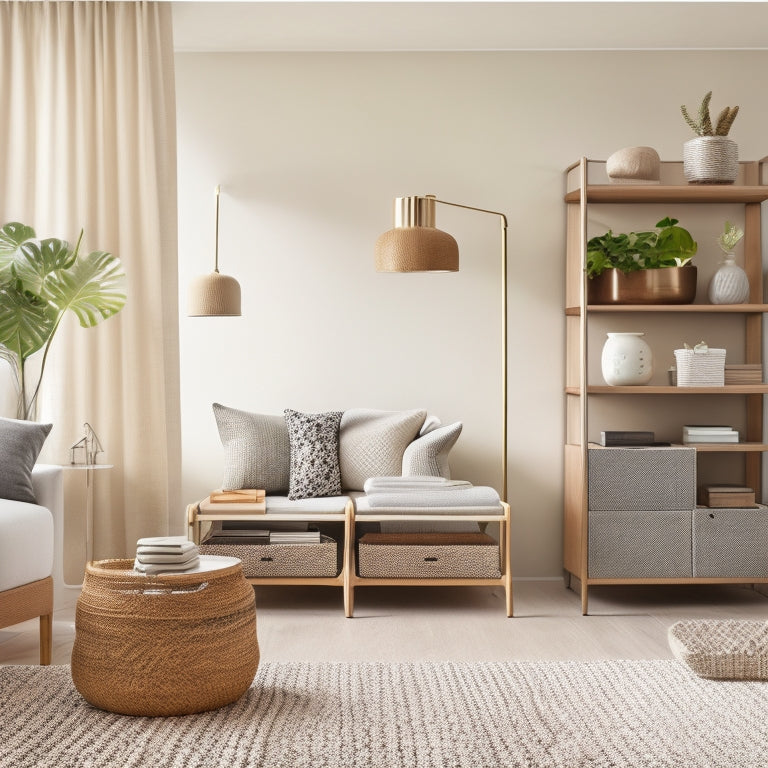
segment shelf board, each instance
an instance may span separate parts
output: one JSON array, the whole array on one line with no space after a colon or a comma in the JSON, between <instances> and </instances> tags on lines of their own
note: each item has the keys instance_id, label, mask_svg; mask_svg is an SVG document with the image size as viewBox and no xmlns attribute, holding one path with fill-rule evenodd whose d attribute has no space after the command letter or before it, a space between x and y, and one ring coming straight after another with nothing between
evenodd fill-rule
<instances>
[{"instance_id":1,"label":"shelf board","mask_svg":"<svg viewBox=\"0 0 768 768\"><path fill-rule=\"evenodd\" d=\"M695 313L718 314L759 314L768 313L768 304L730 304L724 305L702 304L656 304L640 305L636 304L612 305L597 305L593 304L586 307L588 313ZM571 306L565 308L565 314L571 316L578 316L582 313L580 306Z\"/></svg>"},{"instance_id":2,"label":"shelf board","mask_svg":"<svg viewBox=\"0 0 768 768\"><path fill-rule=\"evenodd\" d=\"M591 185L587 187L587 201L595 203L760 203L768 199L768 185L683 185L679 186L651 185ZM576 189L566 193L565 201L569 203L579 203L581 198L581 189Z\"/></svg>"},{"instance_id":3,"label":"shelf board","mask_svg":"<svg viewBox=\"0 0 768 768\"><path fill-rule=\"evenodd\" d=\"M768 394L768 383L755 384L732 385L708 387L685 387L654 385L628 386L591 385L587 386L587 394L599 394L618 395L622 394L647 395L734 395L757 394ZM570 386L565 388L566 394L580 395L580 388L576 386Z\"/></svg>"},{"instance_id":4,"label":"shelf board","mask_svg":"<svg viewBox=\"0 0 768 768\"><path fill-rule=\"evenodd\" d=\"M687 447L694 447L697 452L738 453L751 453L768 452L768 444L764 443L750 442L741 442L739 443L731 443L727 444L719 443L711 443L683 444Z\"/></svg>"}]
</instances>

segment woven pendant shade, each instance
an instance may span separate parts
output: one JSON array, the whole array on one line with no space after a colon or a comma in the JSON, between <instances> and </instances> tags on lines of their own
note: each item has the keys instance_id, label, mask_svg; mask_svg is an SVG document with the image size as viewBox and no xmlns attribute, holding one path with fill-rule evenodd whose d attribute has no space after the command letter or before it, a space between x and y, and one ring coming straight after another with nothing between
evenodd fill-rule
<instances>
[{"instance_id":1,"label":"woven pendant shade","mask_svg":"<svg viewBox=\"0 0 768 768\"><path fill-rule=\"evenodd\" d=\"M459 252L456 240L449 234L433 227L397 227L386 232L378 238L375 250L376 270L380 272L417 272L440 271L454 272L459 270Z\"/></svg>"},{"instance_id":2,"label":"woven pendant shade","mask_svg":"<svg viewBox=\"0 0 768 768\"><path fill-rule=\"evenodd\" d=\"M197 277L190 283L188 298L188 316L241 316L241 289L237 280L232 277L214 272L208 275Z\"/></svg>"},{"instance_id":3,"label":"woven pendant shade","mask_svg":"<svg viewBox=\"0 0 768 768\"><path fill-rule=\"evenodd\" d=\"M220 186L216 186L215 191L216 203L215 236L215 266L214 271L208 275L197 277L191 282L188 292L188 316L195 317L222 316L241 316L241 289L237 280L232 277L220 274L218 265L219 261L219 227L220 205Z\"/></svg>"}]
</instances>

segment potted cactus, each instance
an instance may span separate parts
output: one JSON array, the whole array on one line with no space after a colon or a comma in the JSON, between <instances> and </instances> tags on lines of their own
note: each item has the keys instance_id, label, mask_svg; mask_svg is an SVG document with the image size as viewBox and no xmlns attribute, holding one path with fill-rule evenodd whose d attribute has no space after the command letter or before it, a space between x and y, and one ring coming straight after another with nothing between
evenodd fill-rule
<instances>
[{"instance_id":1,"label":"potted cactus","mask_svg":"<svg viewBox=\"0 0 768 768\"><path fill-rule=\"evenodd\" d=\"M709 108L712 95L711 91L704 96L695 119L691 117L685 105L680 106L683 117L696 136L683 144L683 169L685 177L689 183L734 183L738 174L738 149L736 143L727 137L731 127L739 111L739 107L725 107L719 114L714 124L710 116Z\"/></svg>"}]
</instances>

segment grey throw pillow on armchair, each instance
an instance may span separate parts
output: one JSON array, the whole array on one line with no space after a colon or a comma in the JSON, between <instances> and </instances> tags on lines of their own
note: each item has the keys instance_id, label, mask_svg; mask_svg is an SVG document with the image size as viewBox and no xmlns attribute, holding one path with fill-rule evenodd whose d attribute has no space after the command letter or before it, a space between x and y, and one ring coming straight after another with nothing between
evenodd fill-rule
<instances>
[{"instance_id":1,"label":"grey throw pillow on armchair","mask_svg":"<svg viewBox=\"0 0 768 768\"><path fill-rule=\"evenodd\" d=\"M0 498L31 503L36 503L32 482L32 471L45 441L52 428L52 424L42 424L28 421L0 418Z\"/></svg>"}]
</instances>

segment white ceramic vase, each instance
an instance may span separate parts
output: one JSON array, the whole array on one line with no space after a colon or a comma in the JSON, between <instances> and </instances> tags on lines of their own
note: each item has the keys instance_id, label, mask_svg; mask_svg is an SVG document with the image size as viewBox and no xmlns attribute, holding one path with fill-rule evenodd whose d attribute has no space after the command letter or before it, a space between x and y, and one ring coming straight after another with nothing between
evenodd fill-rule
<instances>
[{"instance_id":1,"label":"white ceramic vase","mask_svg":"<svg viewBox=\"0 0 768 768\"><path fill-rule=\"evenodd\" d=\"M743 269L735 263L733 254L726 254L725 258L711 279L708 289L708 297L711 304L741 304L748 300L750 289L748 277Z\"/></svg>"},{"instance_id":2,"label":"white ceramic vase","mask_svg":"<svg viewBox=\"0 0 768 768\"><path fill-rule=\"evenodd\" d=\"M607 334L608 338L603 347L601 361L603 378L608 385L613 386L648 384L653 374L653 357L651 349L643 338L644 334L636 332L615 332Z\"/></svg>"}]
</instances>

